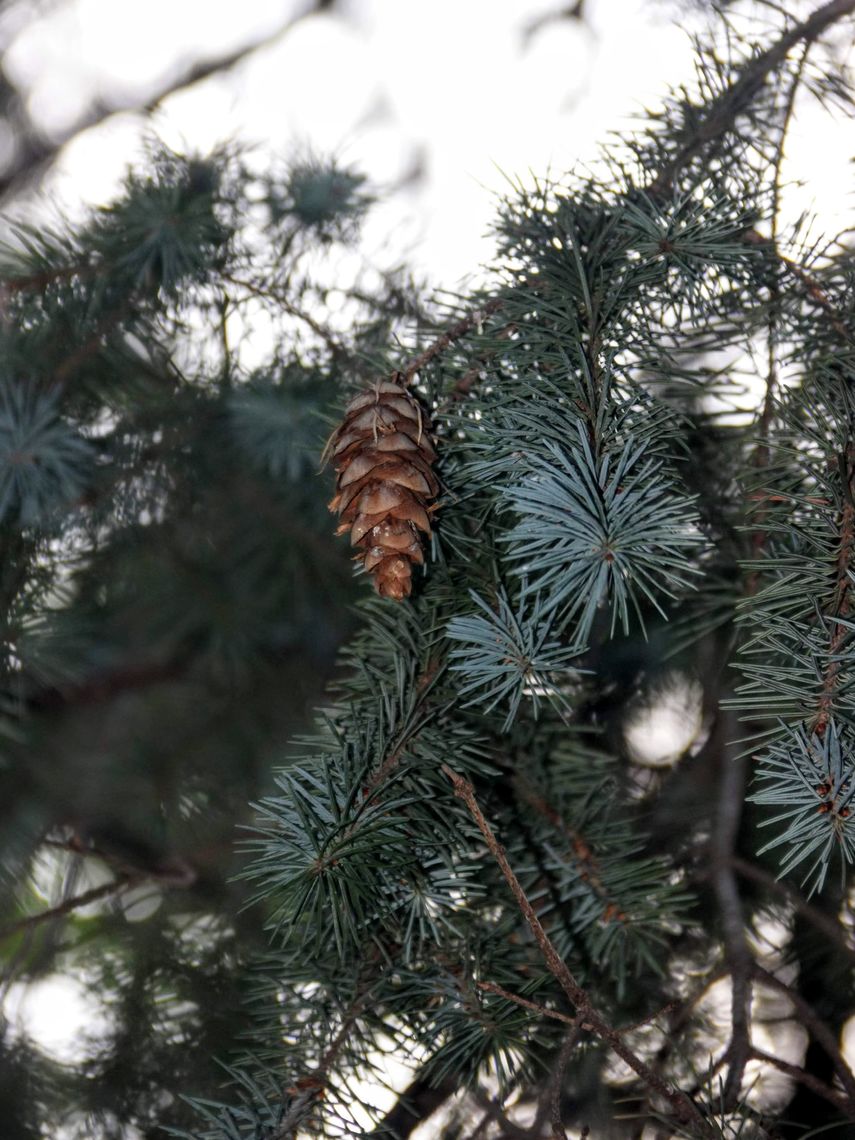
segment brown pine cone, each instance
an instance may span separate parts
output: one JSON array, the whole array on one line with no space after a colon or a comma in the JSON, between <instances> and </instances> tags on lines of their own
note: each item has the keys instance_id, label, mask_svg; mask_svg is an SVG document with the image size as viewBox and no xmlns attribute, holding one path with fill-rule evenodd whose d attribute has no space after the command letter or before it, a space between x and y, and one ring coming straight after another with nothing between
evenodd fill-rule
<instances>
[{"instance_id":1,"label":"brown pine cone","mask_svg":"<svg viewBox=\"0 0 855 1140\"><path fill-rule=\"evenodd\" d=\"M341 517L336 534L351 533L351 542L360 550L356 557L373 576L378 594L400 600L412 592L412 563L424 563L420 531L430 536L429 502L438 492L438 482L431 468L436 456L428 434L429 423L420 404L404 387L392 381L379 381L348 404L343 421L328 445L337 471L337 493L328 506Z\"/></svg>"}]
</instances>

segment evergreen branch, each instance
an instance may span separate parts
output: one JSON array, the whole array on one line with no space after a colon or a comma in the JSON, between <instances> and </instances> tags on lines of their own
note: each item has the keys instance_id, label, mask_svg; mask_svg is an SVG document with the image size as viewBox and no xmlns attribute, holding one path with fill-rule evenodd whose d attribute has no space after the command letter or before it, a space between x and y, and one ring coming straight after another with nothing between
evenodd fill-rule
<instances>
[{"instance_id":1,"label":"evergreen branch","mask_svg":"<svg viewBox=\"0 0 855 1140\"><path fill-rule=\"evenodd\" d=\"M491 1096L477 1087L470 1094L475 1103L486 1112L482 1124L496 1123L500 1129L500 1134L503 1138L507 1137L513 1140L531 1140L531 1130L512 1121L503 1110L498 1096ZM481 1126L480 1124L474 1135L479 1133Z\"/></svg>"},{"instance_id":2,"label":"evergreen branch","mask_svg":"<svg viewBox=\"0 0 855 1140\"><path fill-rule=\"evenodd\" d=\"M832 632L829 643L827 660L824 670L817 711L811 723L811 733L823 738L832 713L837 682L842 666L840 651L849 631L846 621L834 619L845 619L850 612L851 578L850 566L855 546L855 444L849 442L845 453L837 458L842 481L843 501L839 529L839 549L836 567L837 579L833 598L829 611Z\"/></svg>"},{"instance_id":3,"label":"evergreen branch","mask_svg":"<svg viewBox=\"0 0 855 1140\"><path fill-rule=\"evenodd\" d=\"M559 812L546 801L520 772L514 774L514 784L522 799L570 841L573 858L581 868L580 876L598 896L604 904L601 921L626 921L626 916L619 905L606 886L600 865L590 845L578 830L568 825Z\"/></svg>"},{"instance_id":4,"label":"evergreen branch","mask_svg":"<svg viewBox=\"0 0 855 1140\"><path fill-rule=\"evenodd\" d=\"M466 315L446 330L425 349L406 364L403 369L399 370L389 378L407 385L412 384L417 373L428 364L467 333L481 324L486 317L499 310L504 304L503 298L496 297Z\"/></svg>"},{"instance_id":5,"label":"evergreen branch","mask_svg":"<svg viewBox=\"0 0 855 1140\"><path fill-rule=\"evenodd\" d=\"M806 270L795 261L783 254L777 253L776 255L784 268L791 276L803 286L808 297L816 303L828 317L832 326L841 339L849 345L852 341L852 333L840 313L835 307L818 281Z\"/></svg>"},{"instance_id":6,"label":"evergreen branch","mask_svg":"<svg viewBox=\"0 0 855 1140\"><path fill-rule=\"evenodd\" d=\"M669 193L679 170L707 146L721 139L747 109L767 78L786 58L790 50L799 43L811 44L830 26L855 12L855 0L831 0L807 19L787 32L769 49L746 65L737 79L714 100L707 113L694 128L693 137L685 142L682 149L643 189L653 199ZM419 370L480 323L488 315L505 307L506 301L501 297L495 297L454 324L402 369L393 372L390 378L410 385ZM781 266L806 288L808 294L831 318L834 329L847 341L851 339L846 326L818 282L803 267L777 250L774 243L751 227L743 233L741 241L747 246L770 246ZM591 338L584 351L594 384L599 382L601 345L599 336L592 325ZM454 384L450 400L459 400L468 394L478 377L481 365L469 368ZM501 337L510 336L517 326L511 321L497 335ZM787 112L789 119L797 83L794 83ZM584 273L580 272L582 284L586 285ZM593 321L589 297L588 312Z\"/></svg>"},{"instance_id":7,"label":"evergreen branch","mask_svg":"<svg viewBox=\"0 0 855 1140\"><path fill-rule=\"evenodd\" d=\"M111 896L117 895L147 879L148 875L136 875L124 874L111 881L69 898L49 909L27 917L0 930L0 941L3 941L21 932L63 916L77 909Z\"/></svg>"},{"instance_id":8,"label":"evergreen branch","mask_svg":"<svg viewBox=\"0 0 855 1140\"><path fill-rule=\"evenodd\" d=\"M446 1078L437 1084L428 1077L419 1076L399 1095L395 1105L372 1131L365 1135L376 1137L379 1140L387 1140L390 1136L396 1140L405 1140L452 1096L458 1092L459 1087L456 1081Z\"/></svg>"},{"instance_id":9,"label":"evergreen branch","mask_svg":"<svg viewBox=\"0 0 855 1140\"><path fill-rule=\"evenodd\" d=\"M608 1045L639 1077L645 1085L669 1103L677 1121L700 1137L712 1137L713 1133L697 1106L684 1092L669 1085L623 1042L619 1033L597 1011L587 994L558 953L539 920L523 888L512 869L503 848L499 843L477 803L472 783L443 763L442 771L451 780L455 794L463 801L476 823L513 894L542 954L545 963L584 1022L597 1037Z\"/></svg>"},{"instance_id":10,"label":"evergreen branch","mask_svg":"<svg viewBox=\"0 0 855 1140\"><path fill-rule=\"evenodd\" d=\"M52 377L53 385L63 386L80 367L97 354L104 346L105 337L117 329L134 309L129 298L118 307L101 318L91 336L73 350L56 368Z\"/></svg>"},{"instance_id":11,"label":"evergreen branch","mask_svg":"<svg viewBox=\"0 0 855 1140\"><path fill-rule=\"evenodd\" d=\"M469 367L463 375L456 380L452 388L449 402L462 400L469 394L484 368L492 357L501 350L499 345L490 352L481 355L474 364ZM493 335L500 341L508 339L518 330L517 322L509 322L496 331Z\"/></svg>"},{"instance_id":12,"label":"evergreen branch","mask_svg":"<svg viewBox=\"0 0 855 1140\"><path fill-rule=\"evenodd\" d=\"M552 1009L513 993L500 985L489 981L480 981L476 983L478 990L499 996L506 1000L545 1017L560 1021L571 1026L585 1030L591 1028L588 1024L580 1020L578 1015L574 1017Z\"/></svg>"},{"instance_id":13,"label":"evergreen branch","mask_svg":"<svg viewBox=\"0 0 855 1140\"><path fill-rule=\"evenodd\" d=\"M485 981L476 983L478 989L487 992L492 993L540 1015L554 1019L583 1030L588 1030L592 1028L586 1021L578 1016L572 1017L515 994L494 982ZM650 1024L660 1017L673 1012L680 1003L670 1002L645 1018L614 1030L618 1035L633 1032Z\"/></svg>"},{"instance_id":14,"label":"evergreen branch","mask_svg":"<svg viewBox=\"0 0 855 1140\"><path fill-rule=\"evenodd\" d=\"M755 963L752 973L755 979L783 994L791 1001L801 1022L822 1048L830 1060L845 1091L850 1111L855 1110L855 1076L842 1054L837 1036L817 1014L812 1007L797 990L792 988L768 970Z\"/></svg>"},{"instance_id":15,"label":"evergreen branch","mask_svg":"<svg viewBox=\"0 0 855 1140\"><path fill-rule=\"evenodd\" d=\"M745 113L768 78L786 59L792 48L801 43L814 41L833 24L855 13L855 0L831 0L816 10L805 20L786 31L771 47L744 65L738 77L713 100L676 155L661 168L654 179L647 184L646 192L655 198L669 193L679 169L706 151L708 157L741 115Z\"/></svg>"},{"instance_id":16,"label":"evergreen branch","mask_svg":"<svg viewBox=\"0 0 855 1140\"><path fill-rule=\"evenodd\" d=\"M322 1056L316 1068L299 1076L284 1092L294 1098L285 1115L273 1134L270 1140L285 1140L289 1137L296 1137L306 1115L313 1107L323 1099L330 1072L344 1050L353 1027L365 1011L373 984L362 987L345 1012L340 1027Z\"/></svg>"},{"instance_id":17,"label":"evergreen branch","mask_svg":"<svg viewBox=\"0 0 855 1140\"><path fill-rule=\"evenodd\" d=\"M553 1140L567 1140L567 1135L563 1123L561 1112L561 1095L566 1067L579 1039L579 1030L574 1028L574 1031L566 1035L560 1049L554 1071L550 1082L549 1097L550 1120Z\"/></svg>"},{"instance_id":18,"label":"evergreen branch","mask_svg":"<svg viewBox=\"0 0 855 1140\"><path fill-rule=\"evenodd\" d=\"M438 657L431 656L414 680L413 687L416 694L416 700L407 721L407 730L399 734L392 747L366 779L364 793L368 797L387 780L397 767L408 745L425 724L429 714L425 707L430 690L442 671Z\"/></svg>"},{"instance_id":19,"label":"evergreen branch","mask_svg":"<svg viewBox=\"0 0 855 1140\"><path fill-rule=\"evenodd\" d=\"M12 294L22 292L41 291L51 284L72 279L85 280L96 275L101 267L97 262L82 261L66 265L54 266L29 274L3 278L1 283L4 294Z\"/></svg>"},{"instance_id":20,"label":"evergreen branch","mask_svg":"<svg viewBox=\"0 0 855 1140\"><path fill-rule=\"evenodd\" d=\"M350 354L346 347L324 326L300 306L296 305L284 289L273 286L260 286L250 280L231 274L224 274L223 279L259 299L270 301L281 307L283 310L303 323L325 344L334 358L338 360L350 358Z\"/></svg>"}]
</instances>

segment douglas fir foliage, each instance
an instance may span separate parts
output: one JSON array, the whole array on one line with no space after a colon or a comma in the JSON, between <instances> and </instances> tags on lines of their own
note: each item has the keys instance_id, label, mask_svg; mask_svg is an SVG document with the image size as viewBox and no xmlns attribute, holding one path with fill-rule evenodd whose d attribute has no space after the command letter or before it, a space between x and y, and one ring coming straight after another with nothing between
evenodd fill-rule
<instances>
[{"instance_id":1,"label":"douglas fir foliage","mask_svg":"<svg viewBox=\"0 0 855 1140\"><path fill-rule=\"evenodd\" d=\"M0 716L0 990L11 1001L0 1021L0 1136L5 1140L106 1140L153 1135L196 1119L179 1092L215 1095L223 1083L220 1063L239 1040L249 957L264 945L263 913L242 911L247 892L233 879L235 827L251 816L248 803L270 788L269 751L304 726L333 665L355 588L346 557L328 534L327 488L317 476L318 452L340 399L337 378L344 367L358 385L390 367L384 348L419 311L404 278L378 274L358 252L358 222L371 202L361 178L337 165L306 157L279 172L257 175L234 153L189 159L156 147L146 170L130 177L121 197L72 234L43 225L12 229L0 255L0 588L3 613ZM22 1043L13 1016L25 987L60 972L87 998L94 1029L73 1043L73 1066ZM348 334L317 323L330 277L347 300ZM242 331L260 328L247 370Z\"/></svg>"},{"instance_id":2,"label":"douglas fir foliage","mask_svg":"<svg viewBox=\"0 0 855 1140\"><path fill-rule=\"evenodd\" d=\"M360 622L314 734L301 738L258 808L243 875L268 934L267 950L237 964L248 1005L242 1038L223 1054L225 1092L198 1096L188 1136L206 1140L279 1140L300 1136L424 1137L778 1138L855 1135L855 1080L842 1039L855 1007L852 884L855 825L855 606L855 259L847 235L810 240L788 218L783 152L793 116L853 109L843 49L852 41L855 0L832 0L820 7L728 4L699 46L696 88L674 92L646 130L612 145L594 170L516 192L501 208L493 283L432 330L418 313L412 353L343 343L321 328L322 376L340 379L336 508L378 590L359 602ZM93 532L78 574L113 565L104 485L159 478L187 507L219 471L203 440L118 433L123 406L95 415L112 390L108 356L70 386L49 383L79 363L54 362L45 330L65 318L87 353L105 342L87 282L112 257L99 288L115 323L136 315L112 358L134 353L141 388L187 401L187 414L233 430L247 467L285 485L302 407L320 391L301 370L296 385L233 375L226 352L220 379L180 385L157 328L165 302L179 306L228 278L294 315L298 300L280 277L263 285L250 258L237 270L237 217L192 193L193 177L157 229L141 213L115 214L58 268L39 242L6 290L3 517L28 567L17 605L49 611L48 524L61 490ZM218 630L217 647L263 642L272 610L316 542L280 541L279 512L235 554L250 558L253 624ZM164 589L138 618L201 639L191 590ZM32 377L17 337L37 339L51 364ZM281 449L273 449L265 407L280 396ZM204 555L194 526L174 574ZM667 709L678 706L684 722L661 744ZM51 283L24 307L24 281ZM111 573L108 598L134 587ZM151 543L137 542L132 559L152 558ZM296 479L282 496L314 495ZM271 548L284 564L268 577Z\"/></svg>"}]
</instances>

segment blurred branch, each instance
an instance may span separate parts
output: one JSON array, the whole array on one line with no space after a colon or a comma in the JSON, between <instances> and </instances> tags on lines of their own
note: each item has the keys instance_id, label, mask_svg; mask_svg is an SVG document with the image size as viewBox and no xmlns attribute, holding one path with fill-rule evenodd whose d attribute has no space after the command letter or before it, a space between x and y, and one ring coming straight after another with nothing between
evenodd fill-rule
<instances>
[{"instance_id":1,"label":"blurred branch","mask_svg":"<svg viewBox=\"0 0 855 1140\"><path fill-rule=\"evenodd\" d=\"M826 914L806 901L798 891L760 867L734 854L731 859L732 865L738 874L762 886L792 906L795 911L849 955L855 954L855 946L847 938L844 929Z\"/></svg>"},{"instance_id":2,"label":"blurred branch","mask_svg":"<svg viewBox=\"0 0 855 1140\"><path fill-rule=\"evenodd\" d=\"M813 1091L851 1119L855 1119L852 1102L802 1068L787 1062L762 1050L752 1047L750 1051L750 1058L773 1066Z\"/></svg>"},{"instance_id":3,"label":"blurred branch","mask_svg":"<svg viewBox=\"0 0 855 1140\"><path fill-rule=\"evenodd\" d=\"M98 97L70 128L57 138L49 139L34 132L19 138L18 152L0 176L0 201L7 200L21 191L26 184L42 177L73 139L117 114L135 112L150 115L169 97L216 75L232 70L259 50L277 42L296 25L309 16L332 9L337 0L312 0L302 6L297 15L292 15L277 29L230 52L197 62L166 81L141 105L106 101Z\"/></svg>"},{"instance_id":4,"label":"blurred branch","mask_svg":"<svg viewBox=\"0 0 855 1140\"><path fill-rule=\"evenodd\" d=\"M855 1076L842 1054L836 1034L829 1027L816 1013L813 1008L799 993L773 974L756 964L753 970L755 980L768 986L787 996L793 1004L801 1022L828 1056L846 1093L850 1107L855 1107Z\"/></svg>"},{"instance_id":5,"label":"blurred branch","mask_svg":"<svg viewBox=\"0 0 855 1140\"><path fill-rule=\"evenodd\" d=\"M366 1135L386 1139L405 1140L452 1096L460 1091L457 1082L446 1078L438 1084L433 1083L429 1077L417 1076L405 1090L400 1094L396 1103L374 1130Z\"/></svg>"},{"instance_id":6,"label":"blurred branch","mask_svg":"<svg viewBox=\"0 0 855 1140\"><path fill-rule=\"evenodd\" d=\"M721 918L726 959L731 978L731 1039L728 1049L728 1071L723 1090L723 1100L726 1111L734 1111L739 1101L741 1085L750 1050L751 975L753 960L746 937L744 915L732 859L738 833L745 791L746 761L744 754L733 757L725 747L720 753L720 778L718 800L711 843L711 879Z\"/></svg>"},{"instance_id":7,"label":"blurred branch","mask_svg":"<svg viewBox=\"0 0 855 1140\"><path fill-rule=\"evenodd\" d=\"M855 0L829 0L806 19L790 28L766 51L747 62L736 80L722 91L685 139L677 154L663 166L646 188L646 192L654 198L670 193L674 179L681 168L708 148L710 153L714 153L715 145L732 127L737 118L745 111L769 77L784 61L791 50L799 44L813 42L833 24L855 14Z\"/></svg>"},{"instance_id":8,"label":"blurred branch","mask_svg":"<svg viewBox=\"0 0 855 1140\"><path fill-rule=\"evenodd\" d=\"M78 895L68 898L56 906L23 919L0 930L0 942L13 936L35 926L62 916L74 910L111 896L116 895L144 880L148 876L142 875L121 875L116 879Z\"/></svg>"}]
</instances>

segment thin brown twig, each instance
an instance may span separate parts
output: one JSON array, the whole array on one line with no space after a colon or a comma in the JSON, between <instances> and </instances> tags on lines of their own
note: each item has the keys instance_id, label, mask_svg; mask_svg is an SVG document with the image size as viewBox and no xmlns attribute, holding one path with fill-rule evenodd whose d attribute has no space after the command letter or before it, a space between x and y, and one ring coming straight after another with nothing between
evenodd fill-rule
<instances>
[{"instance_id":1,"label":"thin brown twig","mask_svg":"<svg viewBox=\"0 0 855 1140\"><path fill-rule=\"evenodd\" d=\"M501 1126L503 1136L510 1136L516 1140L530 1140L530 1133L528 1129L512 1121L503 1110L499 1098L492 1097L482 1090L476 1087L471 1094L476 1103L486 1112L487 1122L494 1121Z\"/></svg>"},{"instance_id":2,"label":"thin brown twig","mask_svg":"<svg viewBox=\"0 0 855 1140\"><path fill-rule=\"evenodd\" d=\"M353 1027L365 1010L372 987L368 984L357 993L343 1017L338 1031L325 1051L315 1069L300 1076L284 1091L294 1098L290 1106L270 1140L283 1140L296 1135L305 1113L313 1105L321 1101L328 1083L329 1073L346 1043Z\"/></svg>"},{"instance_id":3,"label":"thin brown twig","mask_svg":"<svg viewBox=\"0 0 855 1140\"><path fill-rule=\"evenodd\" d=\"M478 989L484 992L491 993L538 1014L564 1023L573 1026L577 1026L583 1029L591 1028L586 1024L579 1022L578 1017L565 1014L558 1010L554 1010L516 994L497 984L489 981L482 981L476 983Z\"/></svg>"},{"instance_id":4,"label":"thin brown twig","mask_svg":"<svg viewBox=\"0 0 855 1140\"><path fill-rule=\"evenodd\" d=\"M531 784L523 774L516 772L513 778L514 787L525 803L531 807L567 839L571 845L572 857L579 869L580 878L587 884L602 902L604 908L600 920L607 922L624 920L625 916L617 903L607 890L598 861L590 845L579 831L568 824L559 813Z\"/></svg>"},{"instance_id":5,"label":"thin brown twig","mask_svg":"<svg viewBox=\"0 0 855 1140\"><path fill-rule=\"evenodd\" d=\"M667 1101L678 1121L702 1138L713 1134L697 1106L684 1092L669 1085L626 1045L619 1034L595 1008L587 994L558 953L539 920L526 894L511 867L503 848L496 838L477 802L471 782L443 764L442 770L452 783L455 793L465 804L482 834L490 851L500 868L535 939L547 966L591 1032L610 1047L636 1074L646 1086Z\"/></svg>"},{"instance_id":6,"label":"thin brown twig","mask_svg":"<svg viewBox=\"0 0 855 1140\"><path fill-rule=\"evenodd\" d=\"M235 286L244 290L252 296L279 306L286 312L303 323L320 339L324 342L332 355L337 358L349 357L348 349L335 336L308 312L293 302L284 291L262 287L247 279L230 274L224 274L224 279Z\"/></svg>"},{"instance_id":7,"label":"thin brown twig","mask_svg":"<svg viewBox=\"0 0 855 1140\"><path fill-rule=\"evenodd\" d=\"M504 298L495 297L464 316L447 329L424 350L409 361L398 373L401 381L406 385L410 385L419 371L467 333L482 323L486 317L499 310L504 304Z\"/></svg>"},{"instance_id":8,"label":"thin brown twig","mask_svg":"<svg viewBox=\"0 0 855 1140\"><path fill-rule=\"evenodd\" d=\"M496 983L488 981L481 981L476 983L478 989L501 997L531 1011L558 1021L587 1030L592 1028L583 1018L580 1022L579 1016L571 1016L518 995ZM635 1031L652 1023L658 1018L671 1012L677 1007L678 1002L670 1002L647 1017L625 1026L615 1027L615 1033L624 1034Z\"/></svg>"},{"instance_id":9,"label":"thin brown twig","mask_svg":"<svg viewBox=\"0 0 855 1140\"><path fill-rule=\"evenodd\" d=\"M553 1140L567 1140L561 1112L561 1095L563 1088L564 1076L569 1059L578 1044L579 1034L579 1029L577 1028L567 1035L562 1043L556 1062L556 1066L550 1084L550 1121Z\"/></svg>"}]
</instances>

